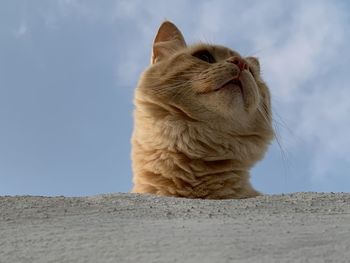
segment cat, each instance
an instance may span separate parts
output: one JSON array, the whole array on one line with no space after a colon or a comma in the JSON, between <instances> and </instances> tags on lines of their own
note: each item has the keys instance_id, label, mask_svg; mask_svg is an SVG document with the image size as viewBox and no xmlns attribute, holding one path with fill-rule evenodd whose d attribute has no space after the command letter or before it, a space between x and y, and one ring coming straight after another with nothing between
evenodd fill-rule
<instances>
[{"instance_id":1,"label":"cat","mask_svg":"<svg viewBox=\"0 0 350 263\"><path fill-rule=\"evenodd\" d=\"M260 76L260 64L256 57L243 57L235 51L219 45L199 44L187 46L181 31L171 21L166 21L161 24L154 40L150 66L142 73L135 92L134 128L132 140L133 193L145 193L168 196L191 198L214 199L247 198L261 195L252 186L249 180L249 169L263 157L274 135L272 123L270 96L269 89Z\"/></svg>"}]
</instances>

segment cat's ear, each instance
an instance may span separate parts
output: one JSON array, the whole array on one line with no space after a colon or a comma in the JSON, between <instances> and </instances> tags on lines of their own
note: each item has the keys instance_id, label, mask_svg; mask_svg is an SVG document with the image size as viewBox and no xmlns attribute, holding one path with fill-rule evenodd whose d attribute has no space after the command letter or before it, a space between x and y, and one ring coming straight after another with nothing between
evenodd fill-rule
<instances>
[{"instance_id":1,"label":"cat's ear","mask_svg":"<svg viewBox=\"0 0 350 263\"><path fill-rule=\"evenodd\" d=\"M168 21L164 21L161 25L154 40L153 45L151 61L151 65L159 61L180 49L186 47L186 44L183 36L180 30L172 23Z\"/></svg>"}]
</instances>

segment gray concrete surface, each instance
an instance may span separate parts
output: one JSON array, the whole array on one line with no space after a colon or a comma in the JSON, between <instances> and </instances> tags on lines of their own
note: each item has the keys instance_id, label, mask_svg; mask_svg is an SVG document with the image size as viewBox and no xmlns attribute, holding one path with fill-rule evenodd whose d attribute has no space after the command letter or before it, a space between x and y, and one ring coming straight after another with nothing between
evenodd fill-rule
<instances>
[{"instance_id":1,"label":"gray concrete surface","mask_svg":"<svg viewBox=\"0 0 350 263\"><path fill-rule=\"evenodd\" d=\"M131 194L116 194L85 197L36 197L30 196L0 197L0 262L151 262L329 262L350 262L350 194L296 193L287 195L264 196L252 199L215 201L211 200L194 200Z\"/></svg>"}]
</instances>

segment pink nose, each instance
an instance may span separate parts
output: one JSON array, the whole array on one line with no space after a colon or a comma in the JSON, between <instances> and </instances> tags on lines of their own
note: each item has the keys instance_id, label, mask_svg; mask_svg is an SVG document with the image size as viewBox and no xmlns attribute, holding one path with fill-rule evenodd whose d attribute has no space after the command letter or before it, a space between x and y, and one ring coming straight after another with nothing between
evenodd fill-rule
<instances>
[{"instance_id":1,"label":"pink nose","mask_svg":"<svg viewBox=\"0 0 350 263\"><path fill-rule=\"evenodd\" d=\"M241 71L246 70L248 69L248 65L243 58L241 58L237 56L233 56L229 58L228 57L227 62L228 62L232 63L236 65L240 68Z\"/></svg>"}]
</instances>

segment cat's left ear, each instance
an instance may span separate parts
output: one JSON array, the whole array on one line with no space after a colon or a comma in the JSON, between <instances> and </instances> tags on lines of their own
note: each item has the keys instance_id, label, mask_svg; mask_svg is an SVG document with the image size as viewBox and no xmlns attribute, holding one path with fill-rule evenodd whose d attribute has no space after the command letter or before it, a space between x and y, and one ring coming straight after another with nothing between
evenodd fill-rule
<instances>
[{"instance_id":1,"label":"cat's left ear","mask_svg":"<svg viewBox=\"0 0 350 263\"><path fill-rule=\"evenodd\" d=\"M151 64L154 64L175 52L180 49L186 47L186 43L182 34L180 30L172 23L168 21L164 21L161 25L154 40L153 45L152 53Z\"/></svg>"}]
</instances>

